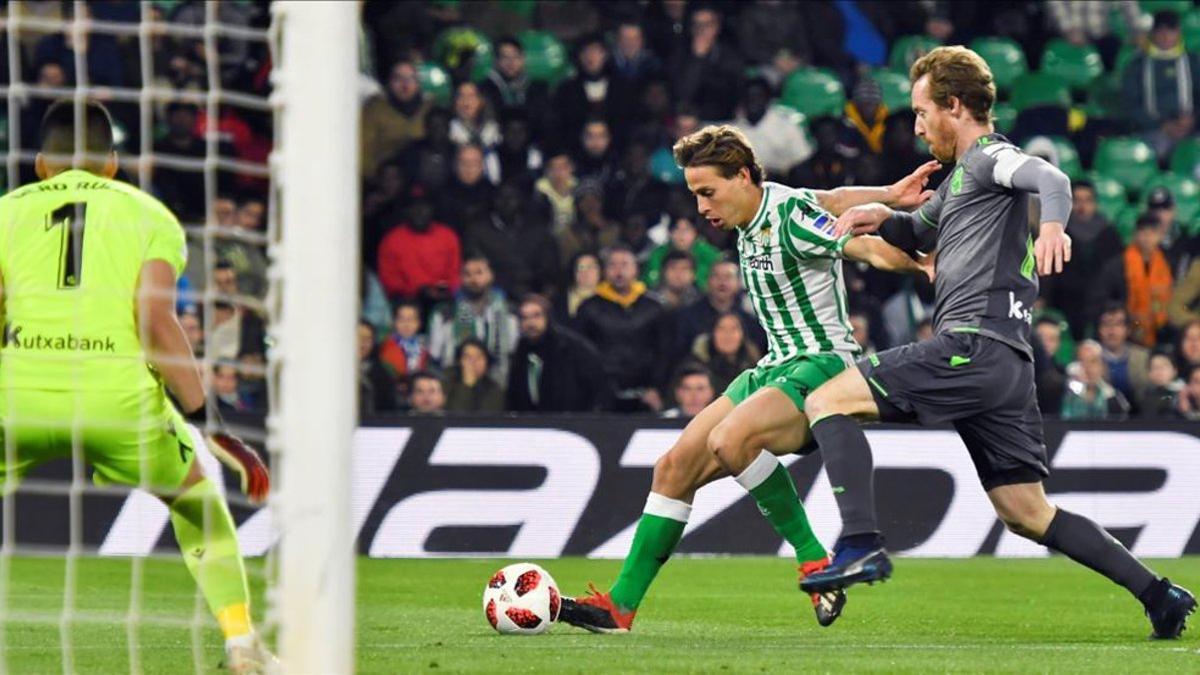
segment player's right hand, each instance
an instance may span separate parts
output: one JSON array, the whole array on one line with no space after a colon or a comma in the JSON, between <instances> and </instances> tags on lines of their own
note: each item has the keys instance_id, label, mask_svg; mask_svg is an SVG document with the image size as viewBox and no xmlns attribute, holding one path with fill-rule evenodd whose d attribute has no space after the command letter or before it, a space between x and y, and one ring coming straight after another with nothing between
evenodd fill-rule
<instances>
[{"instance_id":1,"label":"player's right hand","mask_svg":"<svg viewBox=\"0 0 1200 675\"><path fill-rule=\"evenodd\" d=\"M241 489L249 498L252 503L260 504L265 502L270 490L269 470L257 452L238 437L223 431L209 433L206 438L210 450L216 458L239 475Z\"/></svg>"},{"instance_id":2,"label":"player's right hand","mask_svg":"<svg viewBox=\"0 0 1200 675\"><path fill-rule=\"evenodd\" d=\"M834 236L839 238L848 234L858 235L875 233L886 220L892 216L892 210L883 204L874 203L850 207L836 219L834 227Z\"/></svg>"},{"instance_id":3,"label":"player's right hand","mask_svg":"<svg viewBox=\"0 0 1200 675\"><path fill-rule=\"evenodd\" d=\"M1061 273L1063 269L1063 265L1071 260L1071 237L1065 233L1063 224L1056 222L1041 223L1040 233L1034 244L1034 251L1038 274L1043 276Z\"/></svg>"}]
</instances>

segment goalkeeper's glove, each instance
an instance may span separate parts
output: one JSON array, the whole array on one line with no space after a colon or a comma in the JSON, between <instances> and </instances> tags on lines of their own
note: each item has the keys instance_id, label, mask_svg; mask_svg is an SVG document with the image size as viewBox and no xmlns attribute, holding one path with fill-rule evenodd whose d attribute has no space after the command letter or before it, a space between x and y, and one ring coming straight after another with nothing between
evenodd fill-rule
<instances>
[{"instance_id":1,"label":"goalkeeper's glove","mask_svg":"<svg viewBox=\"0 0 1200 675\"><path fill-rule=\"evenodd\" d=\"M219 413L214 408L213 413L215 420L214 431L204 433L206 444L212 454L221 462L239 475L241 491L247 495L252 503L260 504L265 502L270 490L270 481L269 470L257 452L240 438L226 431L224 423ZM203 431L208 420L207 407L205 403L197 409L185 415L186 419Z\"/></svg>"}]
</instances>

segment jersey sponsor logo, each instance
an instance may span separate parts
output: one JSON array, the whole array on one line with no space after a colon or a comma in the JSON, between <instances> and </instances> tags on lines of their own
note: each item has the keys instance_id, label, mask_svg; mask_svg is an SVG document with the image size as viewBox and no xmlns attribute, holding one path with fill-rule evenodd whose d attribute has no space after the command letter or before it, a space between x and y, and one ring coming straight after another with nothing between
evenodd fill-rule
<instances>
[{"instance_id":1,"label":"jersey sponsor logo","mask_svg":"<svg viewBox=\"0 0 1200 675\"><path fill-rule=\"evenodd\" d=\"M68 333L64 335L23 334L24 328L10 322L5 325L1 346L5 349L20 349L81 352L99 352L116 353L115 341L110 337L83 337Z\"/></svg>"},{"instance_id":2,"label":"jersey sponsor logo","mask_svg":"<svg viewBox=\"0 0 1200 675\"><path fill-rule=\"evenodd\" d=\"M745 265L747 269L752 270L774 272L773 257L769 254L762 254L748 258Z\"/></svg>"},{"instance_id":3,"label":"jersey sponsor logo","mask_svg":"<svg viewBox=\"0 0 1200 675\"><path fill-rule=\"evenodd\" d=\"M1031 309L1025 307L1024 303L1016 299L1013 291L1008 292L1009 302L1009 318L1021 320L1031 325L1032 323L1032 314Z\"/></svg>"}]
</instances>

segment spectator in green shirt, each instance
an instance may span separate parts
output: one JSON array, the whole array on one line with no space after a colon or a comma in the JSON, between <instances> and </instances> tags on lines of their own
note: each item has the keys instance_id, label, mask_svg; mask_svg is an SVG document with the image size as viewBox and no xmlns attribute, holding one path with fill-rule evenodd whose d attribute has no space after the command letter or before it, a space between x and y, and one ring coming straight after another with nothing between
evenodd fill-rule
<instances>
[{"instance_id":1,"label":"spectator in green shirt","mask_svg":"<svg viewBox=\"0 0 1200 675\"><path fill-rule=\"evenodd\" d=\"M651 288L657 287L661 279L663 263L668 253L673 250L689 253L694 261L696 269L695 280L696 285L700 290L706 287L709 270L712 264L721 257L720 251L700 236L694 222L690 218L681 217L675 219L670 226L669 241L652 250L645 264L644 282Z\"/></svg>"}]
</instances>

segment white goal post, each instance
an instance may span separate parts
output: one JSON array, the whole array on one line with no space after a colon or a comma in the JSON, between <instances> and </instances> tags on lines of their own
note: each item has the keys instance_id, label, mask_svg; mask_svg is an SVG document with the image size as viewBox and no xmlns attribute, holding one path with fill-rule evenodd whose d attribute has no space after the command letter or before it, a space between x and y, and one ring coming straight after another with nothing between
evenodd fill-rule
<instances>
[{"instance_id":1,"label":"white goal post","mask_svg":"<svg viewBox=\"0 0 1200 675\"><path fill-rule=\"evenodd\" d=\"M275 512L281 539L278 595L275 604L281 662L288 673L348 673L353 671L354 601L354 533L351 528L350 491L351 444L357 418L356 318L359 310L358 157L359 140L358 61L359 3L336 1L293 1L273 3L272 9L281 41L274 81L278 125L272 168L278 178L279 219L274 225L275 277L280 289L279 323L273 329L272 367L279 379L268 427L278 461Z\"/></svg>"}]
</instances>

